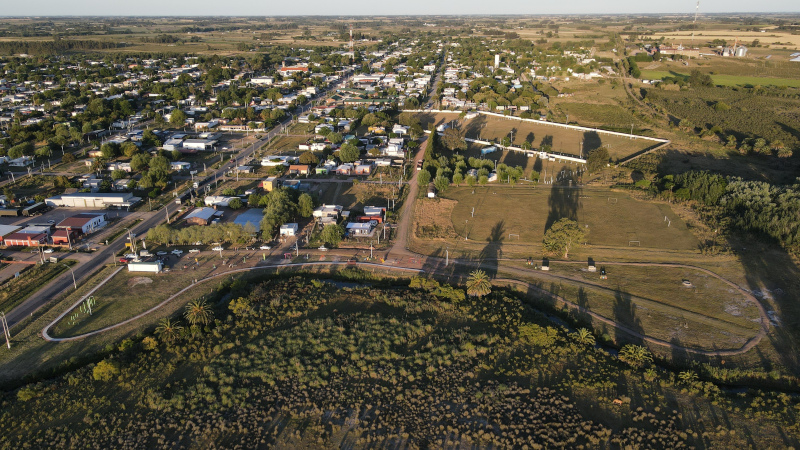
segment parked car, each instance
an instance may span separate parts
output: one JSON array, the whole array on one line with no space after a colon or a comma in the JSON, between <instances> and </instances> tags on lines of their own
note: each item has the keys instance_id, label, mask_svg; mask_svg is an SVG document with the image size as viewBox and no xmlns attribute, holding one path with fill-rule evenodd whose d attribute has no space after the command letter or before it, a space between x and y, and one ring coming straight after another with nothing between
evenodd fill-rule
<instances>
[{"instance_id":1,"label":"parked car","mask_svg":"<svg viewBox=\"0 0 800 450\"><path fill-rule=\"evenodd\" d=\"M51 219L47 221L50 224L55 224L56 222L55 220Z\"/></svg>"},{"instance_id":2,"label":"parked car","mask_svg":"<svg viewBox=\"0 0 800 450\"><path fill-rule=\"evenodd\" d=\"M131 261L133 259L129 258L123 257L119 259L119 262L123 263L127 263Z\"/></svg>"},{"instance_id":3,"label":"parked car","mask_svg":"<svg viewBox=\"0 0 800 450\"><path fill-rule=\"evenodd\" d=\"M52 253L55 251L51 248L50 248L43 250L43 253Z\"/></svg>"},{"instance_id":4,"label":"parked car","mask_svg":"<svg viewBox=\"0 0 800 450\"><path fill-rule=\"evenodd\" d=\"M211 249L214 251L220 251L224 250L224 248L220 246L217 246Z\"/></svg>"},{"instance_id":5,"label":"parked car","mask_svg":"<svg viewBox=\"0 0 800 450\"><path fill-rule=\"evenodd\" d=\"M262 245L258 248L261 250L270 250L271 248L271 246L267 245Z\"/></svg>"},{"instance_id":6,"label":"parked car","mask_svg":"<svg viewBox=\"0 0 800 450\"><path fill-rule=\"evenodd\" d=\"M198 253L201 251L198 249L191 249L190 248L189 253Z\"/></svg>"},{"instance_id":7,"label":"parked car","mask_svg":"<svg viewBox=\"0 0 800 450\"><path fill-rule=\"evenodd\" d=\"M137 257L137 255L133 253L127 253L124 255L123 256L128 259L133 259Z\"/></svg>"},{"instance_id":8,"label":"parked car","mask_svg":"<svg viewBox=\"0 0 800 450\"><path fill-rule=\"evenodd\" d=\"M318 249L318 250L323 251L323 252L328 250L324 245L322 247L321 245Z\"/></svg>"},{"instance_id":9,"label":"parked car","mask_svg":"<svg viewBox=\"0 0 800 450\"><path fill-rule=\"evenodd\" d=\"M173 249L171 253L177 256L181 256L184 252L183 251L178 249Z\"/></svg>"},{"instance_id":10,"label":"parked car","mask_svg":"<svg viewBox=\"0 0 800 450\"><path fill-rule=\"evenodd\" d=\"M169 255L168 254L168 252L164 251L160 251L156 253L156 255L161 256Z\"/></svg>"}]
</instances>

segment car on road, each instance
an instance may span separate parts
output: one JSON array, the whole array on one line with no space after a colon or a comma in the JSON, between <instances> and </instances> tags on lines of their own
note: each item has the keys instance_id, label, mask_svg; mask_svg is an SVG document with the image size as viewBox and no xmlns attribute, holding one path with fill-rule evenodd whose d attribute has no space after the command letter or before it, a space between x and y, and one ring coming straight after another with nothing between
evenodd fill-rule
<instances>
[{"instance_id":1,"label":"car on road","mask_svg":"<svg viewBox=\"0 0 800 450\"><path fill-rule=\"evenodd\" d=\"M163 256L168 255L168 252L164 251L160 251L155 254L158 256Z\"/></svg>"},{"instance_id":2,"label":"car on road","mask_svg":"<svg viewBox=\"0 0 800 450\"><path fill-rule=\"evenodd\" d=\"M328 250L328 247L327 249L324 245L320 247L319 246L318 250L323 251L323 252Z\"/></svg>"},{"instance_id":3,"label":"car on road","mask_svg":"<svg viewBox=\"0 0 800 450\"><path fill-rule=\"evenodd\" d=\"M44 250L43 249L43 253L48 253L46 254L52 253L55 251L51 248L49 248Z\"/></svg>"},{"instance_id":4,"label":"car on road","mask_svg":"<svg viewBox=\"0 0 800 450\"><path fill-rule=\"evenodd\" d=\"M190 248L189 253L198 253L201 251L198 249L191 249Z\"/></svg>"},{"instance_id":5,"label":"car on road","mask_svg":"<svg viewBox=\"0 0 800 450\"><path fill-rule=\"evenodd\" d=\"M224 250L224 248L220 246L217 246L212 248L213 251L220 251Z\"/></svg>"},{"instance_id":6,"label":"car on road","mask_svg":"<svg viewBox=\"0 0 800 450\"><path fill-rule=\"evenodd\" d=\"M261 250L270 250L271 248L271 246L267 245L262 245L258 248Z\"/></svg>"},{"instance_id":7,"label":"car on road","mask_svg":"<svg viewBox=\"0 0 800 450\"><path fill-rule=\"evenodd\" d=\"M50 224L55 224L56 221L52 219L51 219L46 222Z\"/></svg>"},{"instance_id":8,"label":"car on road","mask_svg":"<svg viewBox=\"0 0 800 450\"><path fill-rule=\"evenodd\" d=\"M177 256L181 256L184 252L183 251L178 249L175 249L171 251L171 253Z\"/></svg>"}]
</instances>

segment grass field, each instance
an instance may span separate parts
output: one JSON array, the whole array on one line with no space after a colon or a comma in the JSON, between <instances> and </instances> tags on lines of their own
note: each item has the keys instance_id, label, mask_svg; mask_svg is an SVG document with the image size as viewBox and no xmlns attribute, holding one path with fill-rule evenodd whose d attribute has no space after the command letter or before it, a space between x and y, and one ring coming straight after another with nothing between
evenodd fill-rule
<instances>
[{"instance_id":1,"label":"grass field","mask_svg":"<svg viewBox=\"0 0 800 450\"><path fill-rule=\"evenodd\" d=\"M655 145L655 142L574 130L548 125L546 121L541 123L522 121L512 118L503 118L482 115L467 121L460 121L460 129L465 133L465 137L473 139L479 137L483 140L500 140L506 137L513 131L513 144L518 146L527 141L531 143L533 148L538 148L545 144L551 145L554 152L572 155L585 155L593 149L606 146L612 159L621 159L646 149ZM424 128L433 123L437 125L458 119L458 113L419 113L418 116Z\"/></svg>"},{"instance_id":2,"label":"grass field","mask_svg":"<svg viewBox=\"0 0 800 450\"><path fill-rule=\"evenodd\" d=\"M715 74L711 76L714 83L722 86L769 85L793 87L800 87L800 79L762 77L731 75ZM642 70L641 79L663 79L669 77L681 76L688 79L689 73L653 70Z\"/></svg>"},{"instance_id":3,"label":"grass field","mask_svg":"<svg viewBox=\"0 0 800 450\"><path fill-rule=\"evenodd\" d=\"M629 241L638 241L638 247L681 250L695 250L698 243L685 224L667 205L636 200L622 192L612 192L606 189L594 188L573 189L561 187L549 188L540 184L536 189L499 186L485 187L473 188L451 188L444 197L459 201L452 213L452 220L456 232L463 237L466 230L470 240L481 242L503 242L505 246L517 243L539 245L549 224L563 217L573 217L587 230L587 243L594 246L627 247L634 244Z\"/></svg>"},{"instance_id":4,"label":"grass field","mask_svg":"<svg viewBox=\"0 0 800 450\"><path fill-rule=\"evenodd\" d=\"M51 280L67 270L77 262L73 260L63 260L56 264L35 265L23 271L24 266L20 267L19 271L22 272L19 278L10 279L0 286L0 310L5 311L10 311L20 304L31 295Z\"/></svg>"}]
</instances>

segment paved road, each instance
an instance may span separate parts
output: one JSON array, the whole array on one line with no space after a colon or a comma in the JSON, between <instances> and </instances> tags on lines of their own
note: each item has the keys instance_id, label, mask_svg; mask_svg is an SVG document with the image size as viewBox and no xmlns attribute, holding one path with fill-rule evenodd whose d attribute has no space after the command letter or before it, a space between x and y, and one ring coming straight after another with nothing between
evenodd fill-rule
<instances>
[{"instance_id":1,"label":"paved road","mask_svg":"<svg viewBox=\"0 0 800 450\"><path fill-rule=\"evenodd\" d=\"M67 271L38 291L24 302L6 315L10 328L53 299L74 289L72 273ZM117 252L123 248L128 236L124 233L107 246L103 246L100 250L92 254L91 260L79 264L73 267L75 278L78 282L82 282L99 267L109 261ZM165 220L165 214L159 213L148 213L149 217L133 228L132 232L138 235L144 233Z\"/></svg>"}]
</instances>

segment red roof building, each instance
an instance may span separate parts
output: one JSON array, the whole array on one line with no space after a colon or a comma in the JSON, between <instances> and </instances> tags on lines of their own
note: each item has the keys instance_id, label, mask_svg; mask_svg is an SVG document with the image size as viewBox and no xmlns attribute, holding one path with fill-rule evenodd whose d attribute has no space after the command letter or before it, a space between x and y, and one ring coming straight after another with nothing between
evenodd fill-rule
<instances>
[{"instance_id":1,"label":"red roof building","mask_svg":"<svg viewBox=\"0 0 800 450\"><path fill-rule=\"evenodd\" d=\"M30 233L13 233L4 237L4 244L7 246L22 246L33 247L42 246L47 244L47 234L43 233L36 234Z\"/></svg>"}]
</instances>

